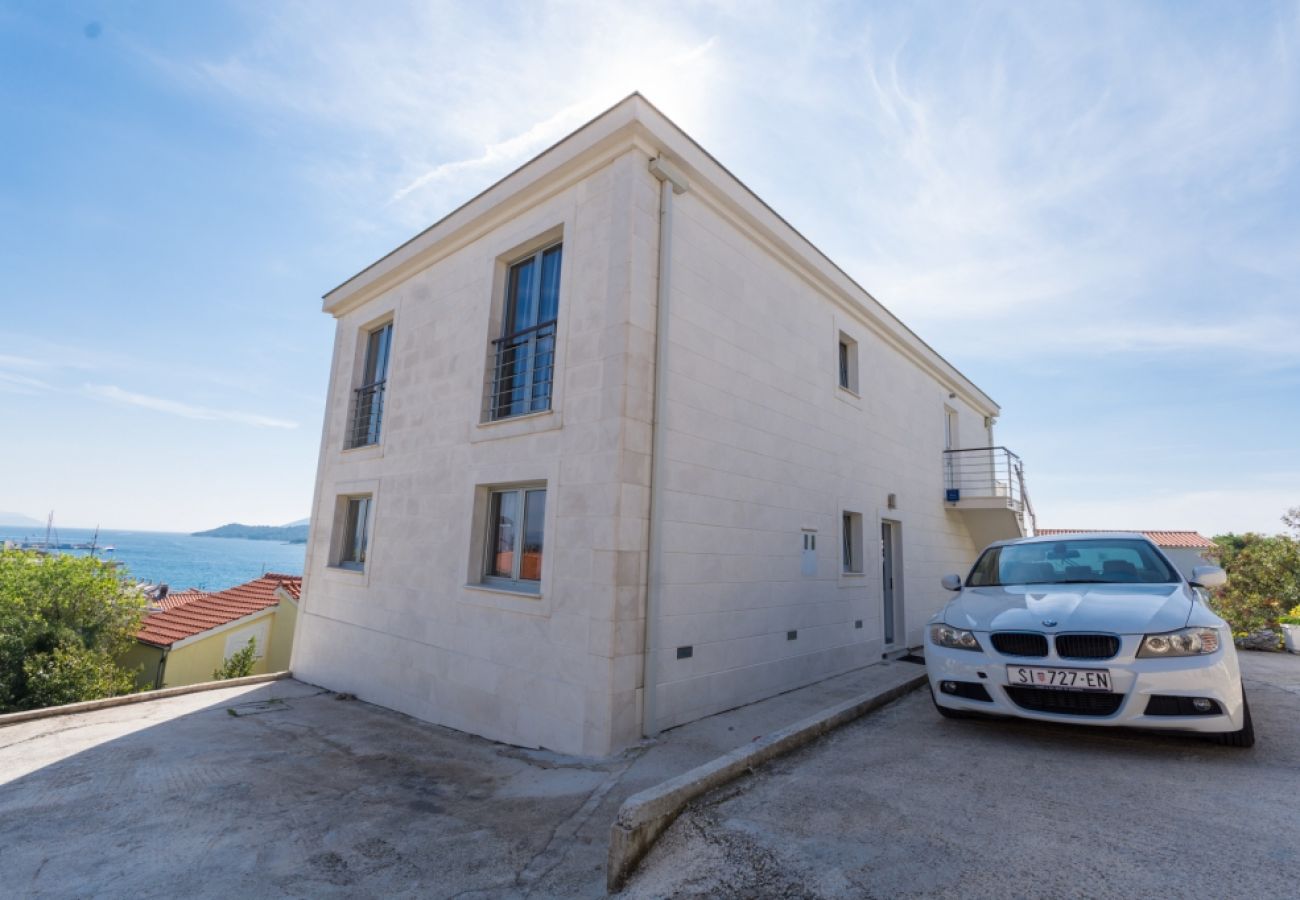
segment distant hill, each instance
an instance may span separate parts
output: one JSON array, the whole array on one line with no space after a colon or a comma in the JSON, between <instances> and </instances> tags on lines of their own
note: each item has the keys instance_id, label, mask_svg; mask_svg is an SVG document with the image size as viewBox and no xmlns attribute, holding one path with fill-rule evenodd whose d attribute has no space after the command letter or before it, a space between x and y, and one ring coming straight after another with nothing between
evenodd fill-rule
<instances>
[{"instance_id":1,"label":"distant hill","mask_svg":"<svg viewBox=\"0 0 1300 900\"><path fill-rule=\"evenodd\" d=\"M277 541L293 543L305 543L308 535L308 527L305 523L286 526L251 526L238 523L231 523L210 530L192 533L192 536L202 536Z\"/></svg>"},{"instance_id":2,"label":"distant hill","mask_svg":"<svg viewBox=\"0 0 1300 900\"><path fill-rule=\"evenodd\" d=\"M22 514L14 512L0 512L0 525L29 527L38 526L44 526L44 522Z\"/></svg>"},{"instance_id":3,"label":"distant hill","mask_svg":"<svg viewBox=\"0 0 1300 900\"><path fill-rule=\"evenodd\" d=\"M303 518L298 520L293 521L282 526L287 528L290 527L305 526L309 524L310 520L309 518Z\"/></svg>"}]
</instances>

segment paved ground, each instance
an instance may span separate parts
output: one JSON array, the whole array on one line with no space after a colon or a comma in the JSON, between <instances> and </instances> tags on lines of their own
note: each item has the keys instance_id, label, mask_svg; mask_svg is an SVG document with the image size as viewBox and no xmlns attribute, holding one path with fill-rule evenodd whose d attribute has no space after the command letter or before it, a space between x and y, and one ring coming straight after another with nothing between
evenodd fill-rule
<instances>
[{"instance_id":1,"label":"paved ground","mask_svg":"<svg viewBox=\"0 0 1300 900\"><path fill-rule=\"evenodd\" d=\"M794 721L862 693L891 687L917 674L914 664L895 663L868 668L674 730L658 740L609 760L585 760L503 746L289 681L202 693L0 728L0 896L197 897L274 896L313 897L602 897L609 828L624 798Z\"/></svg>"},{"instance_id":2,"label":"paved ground","mask_svg":"<svg viewBox=\"0 0 1300 900\"><path fill-rule=\"evenodd\" d=\"M1300 831L1300 656L1248 653L1242 659L1259 740L1252 751L1224 748L1188 738L1006 721L948 721L934 712L927 694L920 691L702 800L676 821L647 858L625 892L628 897L1172 897L1297 897L1297 842Z\"/></svg>"}]
</instances>

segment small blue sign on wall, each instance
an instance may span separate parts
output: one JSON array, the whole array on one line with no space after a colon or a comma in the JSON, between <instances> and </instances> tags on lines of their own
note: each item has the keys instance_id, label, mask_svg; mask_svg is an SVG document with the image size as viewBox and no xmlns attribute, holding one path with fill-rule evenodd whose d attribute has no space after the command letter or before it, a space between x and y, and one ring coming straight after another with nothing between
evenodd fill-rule
<instances>
[{"instance_id":1,"label":"small blue sign on wall","mask_svg":"<svg viewBox=\"0 0 1300 900\"><path fill-rule=\"evenodd\" d=\"M960 498L960 489L948 488L946 491L946 502L958 502Z\"/></svg>"}]
</instances>

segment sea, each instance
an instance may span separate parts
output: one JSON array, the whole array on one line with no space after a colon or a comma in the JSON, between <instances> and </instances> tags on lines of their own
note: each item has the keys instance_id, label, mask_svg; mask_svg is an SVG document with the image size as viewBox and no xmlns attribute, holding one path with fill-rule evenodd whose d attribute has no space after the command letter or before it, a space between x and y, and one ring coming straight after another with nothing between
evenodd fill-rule
<instances>
[{"instance_id":1,"label":"sea","mask_svg":"<svg viewBox=\"0 0 1300 900\"><path fill-rule=\"evenodd\" d=\"M192 587L210 591L220 590L252 580L267 572L300 575L304 569L306 544L275 541L193 536L188 534L141 531L99 530L96 556L118 561L134 581L168 584L173 591ZM0 541L44 540L44 526L18 527L0 525ZM90 542L95 532L91 529L57 527L50 540L65 543ZM85 556L87 551L69 550L60 552Z\"/></svg>"}]
</instances>

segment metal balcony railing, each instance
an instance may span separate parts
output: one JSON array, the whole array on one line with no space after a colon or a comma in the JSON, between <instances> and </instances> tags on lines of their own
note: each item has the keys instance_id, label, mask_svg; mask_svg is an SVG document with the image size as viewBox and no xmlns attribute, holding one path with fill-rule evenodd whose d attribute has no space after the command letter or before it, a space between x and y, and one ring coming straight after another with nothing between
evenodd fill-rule
<instances>
[{"instance_id":1,"label":"metal balcony railing","mask_svg":"<svg viewBox=\"0 0 1300 900\"><path fill-rule=\"evenodd\" d=\"M555 321L553 320L493 341L492 370L489 377L483 412L483 420L494 420L550 409L555 349Z\"/></svg>"},{"instance_id":2,"label":"metal balcony railing","mask_svg":"<svg viewBox=\"0 0 1300 900\"><path fill-rule=\"evenodd\" d=\"M350 449L375 444L379 440L383 413L385 382L382 381L360 387L354 391L352 414L347 437L346 448Z\"/></svg>"},{"instance_id":3,"label":"metal balcony railing","mask_svg":"<svg viewBox=\"0 0 1300 900\"><path fill-rule=\"evenodd\" d=\"M1019 510L1023 508L1025 500L1022 463L1019 457L1004 447L985 447L956 450L946 450L943 455L945 494L946 501L1001 499L1006 501L1008 506Z\"/></svg>"}]
</instances>

